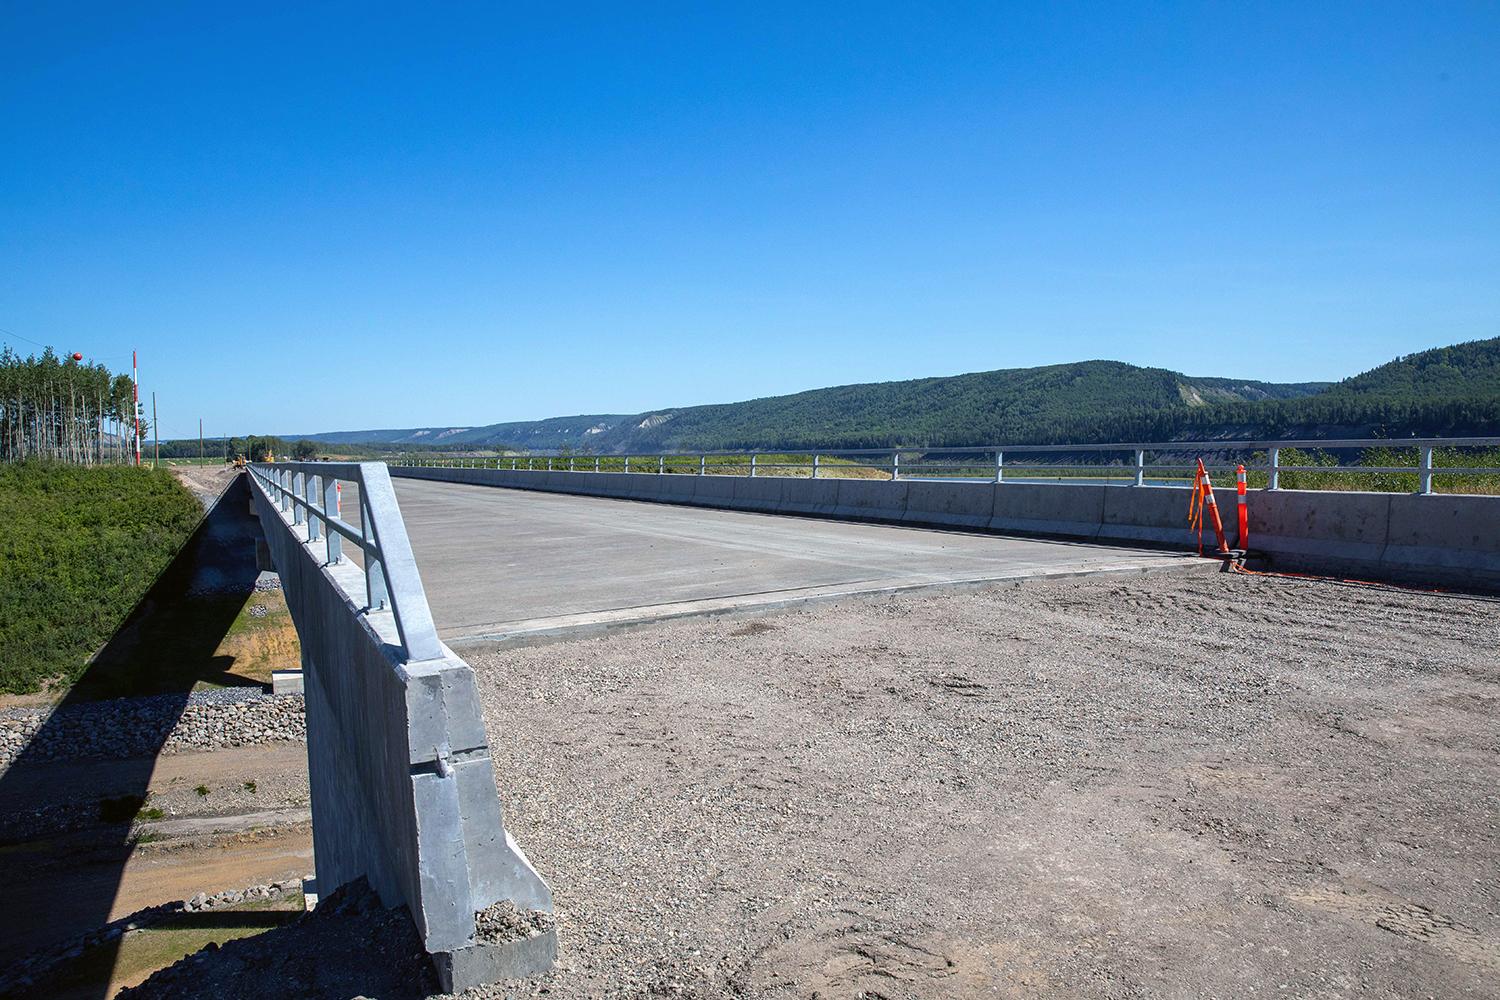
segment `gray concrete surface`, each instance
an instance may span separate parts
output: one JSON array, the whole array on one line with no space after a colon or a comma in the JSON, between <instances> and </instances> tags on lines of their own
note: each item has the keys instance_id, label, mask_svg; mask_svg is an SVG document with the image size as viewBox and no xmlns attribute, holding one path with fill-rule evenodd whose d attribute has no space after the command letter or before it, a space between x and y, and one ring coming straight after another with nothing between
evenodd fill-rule
<instances>
[{"instance_id":1,"label":"gray concrete surface","mask_svg":"<svg viewBox=\"0 0 1500 1000\"><path fill-rule=\"evenodd\" d=\"M397 493L440 635L459 648L482 637L514 640L564 631L568 634L692 614L750 611L848 595L1074 574L1214 567L1177 553L1142 551L1096 545L729 511L397 479ZM762 493L780 490L778 480L756 480ZM346 517L359 508L345 496Z\"/></svg>"},{"instance_id":2,"label":"gray concrete surface","mask_svg":"<svg viewBox=\"0 0 1500 1000\"><path fill-rule=\"evenodd\" d=\"M351 559L329 566L322 543L307 544L307 531L268 497L264 483L253 478L252 498L300 640L308 729L307 748L317 882L322 896L363 876L388 907L405 903L445 988L461 989L489 981L500 971L512 976L546 968L515 965L509 943L489 944L477 938L476 913L503 899L523 910L551 910L551 892L506 831L472 669L432 636L430 620L420 641L411 634L427 609L402 605L405 633L398 634L391 611L366 611L364 571ZM381 540L383 557L394 573L412 563L384 467L371 463L362 469ZM422 590L414 578L389 589L420 600ZM437 658L409 660L405 644L435 650ZM550 964L549 955L533 949L520 957ZM345 509L360 509L346 497Z\"/></svg>"},{"instance_id":3,"label":"gray concrete surface","mask_svg":"<svg viewBox=\"0 0 1500 1000\"><path fill-rule=\"evenodd\" d=\"M962 528L1008 534L1055 537L1120 544L1187 547L1187 491L1179 488L1056 484L813 479L392 467L395 477L510 487L525 490L627 498L673 504L811 515L846 520ZM1500 497L1442 494L1418 495L1332 491L1252 490L1249 497L1250 548L1275 569L1355 576L1481 591L1500 591ZM1215 494L1234 545L1235 491L1221 488Z\"/></svg>"}]
</instances>

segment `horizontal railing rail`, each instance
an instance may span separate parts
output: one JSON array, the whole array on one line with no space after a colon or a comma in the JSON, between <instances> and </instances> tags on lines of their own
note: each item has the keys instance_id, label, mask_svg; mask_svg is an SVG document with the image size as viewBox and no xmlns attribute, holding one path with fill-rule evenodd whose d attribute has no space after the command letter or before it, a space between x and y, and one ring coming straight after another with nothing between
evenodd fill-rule
<instances>
[{"instance_id":1,"label":"horizontal railing rail","mask_svg":"<svg viewBox=\"0 0 1500 1000\"><path fill-rule=\"evenodd\" d=\"M343 545L346 540L362 553L365 594L349 596L363 600L366 615L391 613L406 661L437 660L445 655L435 627L386 463L281 462L251 464L252 480L284 515L290 515L289 526L310 547L322 543L326 565L339 565L344 559ZM342 483L357 486L360 524L351 524L342 517Z\"/></svg>"},{"instance_id":2,"label":"horizontal railing rail","mask_svg":"<svg viewBox=\"0 0 1500 1000\"><path fill-rule=\"evenodd\" d=\"M1432 493L1436 478L1460 476L1500 476L1500 468L1436 464L1436 454L1462 449L1500 448L1500 437L1447 438L1136 442L1057 445L993 445L974 447L920 447L589 455L561 452L475 457L405 456L390 463L407 467L508 469L518 471L616 472L750 476L794 470L816 478L864 469L896 479L944 478L1003 483L1008 475L1026 480L1083 478L1128 480L1128 485L1142 486L1166 479L1188 481L1197 464L1159 460L1179 456L1244 456L1245 461L1204 460L1210 472L1232 472L1242 464L1248 473L1264 475L1266 489L1280 490L1282 473L1329 473L1415 475L1418 493ZM1283 450L1320 451L1418 449L1418 462L1412 465L1288 464L1281 461ZM1089 464L1015 460L1015 456L1067 455L1071 453L1123 454L1124 460Z\"/></svg>"}]
</instances>

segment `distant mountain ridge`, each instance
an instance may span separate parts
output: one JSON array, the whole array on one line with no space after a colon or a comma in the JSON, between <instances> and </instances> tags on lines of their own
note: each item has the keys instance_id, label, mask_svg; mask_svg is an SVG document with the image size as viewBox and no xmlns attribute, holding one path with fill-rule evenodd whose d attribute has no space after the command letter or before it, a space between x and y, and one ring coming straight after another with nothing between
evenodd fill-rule
<instances>
[{"instance_id":1,"label":"distant mountain ridge","mask_svg":"<svg viewBox=\"0 0 1500 1000\"><path fill-rule=\"evenodd\" d=\"M993 443L1063 443L1203 437L1214 438L1371 436L1404 437L1416 434L1500 434L1500 337L1415 353L1338 383L1280 383L1185 375L1173 371L1101 360L891 382L837 386L738 402L656 410L631 415L593 414L467 427L438 427L307 434L308 439L331 444L431 445L461 448L570 449L604 453L907 445L960 446Z\"/></svg>"}]
</instances>

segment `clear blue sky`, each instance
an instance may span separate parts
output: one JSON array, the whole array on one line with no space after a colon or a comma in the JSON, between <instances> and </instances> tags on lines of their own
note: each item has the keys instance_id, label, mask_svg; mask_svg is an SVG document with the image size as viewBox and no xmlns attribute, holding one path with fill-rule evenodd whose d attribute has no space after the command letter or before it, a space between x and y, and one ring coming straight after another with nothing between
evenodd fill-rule
<instances>
[{"instance_id":1,"label":"clear blue sky","mask_svg":"<svg viewBox=\"0 0 1500 1000\"><path fill-rule=\"evenodd\" d=\"M408 4L182 5L0 2L0 329L122 365L140 347L144 389L159 393L164 434L275 432L488 422L740 399L824 386L1105 357L1205 374L1280 380L1336 379L1420 348L1500 334L1500 3L940 4Z\"/></svg>"}]
</instances>

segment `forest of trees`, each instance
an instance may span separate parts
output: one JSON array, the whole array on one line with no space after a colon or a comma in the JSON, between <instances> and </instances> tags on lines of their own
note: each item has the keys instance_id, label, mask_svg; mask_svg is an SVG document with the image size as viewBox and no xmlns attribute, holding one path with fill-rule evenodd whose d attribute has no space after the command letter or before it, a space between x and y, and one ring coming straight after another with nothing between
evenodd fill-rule
<instances>
[{"instance_id":1,"label":"forest of trees","mask_svg":"<svg viewBox=\"0 0 1500 1000\"><path fill-rule=\"evenodd\" d=\"M37 356L20 357L7 346L0 351L0 461L48 460L87 465L134 461L134 389L130 376L112 374L105 366L59 357L50 347ZM147 434L146 422L141 420L141 435Z\"/></svg>"},{"instance_id":2,"label":"forest of trees","mask_svg":"<svg viewBox=\"0 0 1500 1000\"><path fill-rule=\"evenodd\" d=\"M1451 436L1500 436L1500 337L1445 347L1403 357L1338 383L1281 383L1199 377L1105 360L892 382L846 385L731 403L665 409L630 415L573 416L472 427L349 431L313 437L342 444L380 442L378 447L460 450L507 445L535 452L569 448L600 454L944 446L1223 439Z\"/></svg>"}]
</instances>

